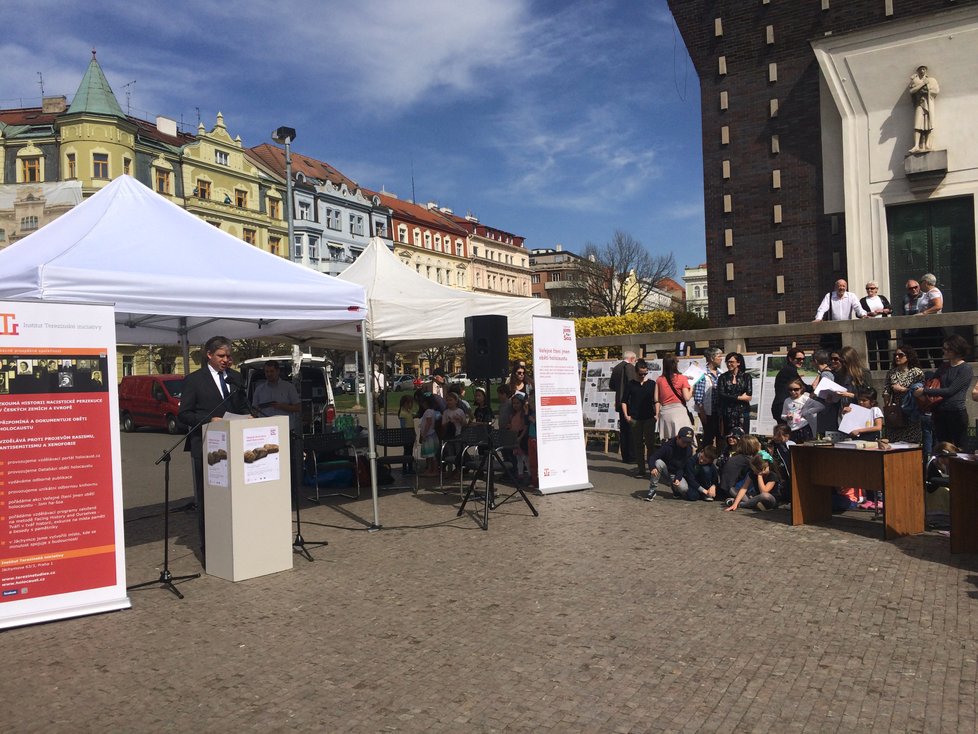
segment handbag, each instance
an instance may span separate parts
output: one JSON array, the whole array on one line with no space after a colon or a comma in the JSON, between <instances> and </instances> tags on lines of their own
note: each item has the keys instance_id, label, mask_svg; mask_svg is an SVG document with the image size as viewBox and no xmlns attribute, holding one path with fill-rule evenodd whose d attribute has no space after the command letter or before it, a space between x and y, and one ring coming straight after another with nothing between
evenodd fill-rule
<instances>
[{"instance_id":1,"label":"handbag","mask_svg":"<svg viewBox=\"0 0 978 734\"><path fill-rule=\"evenodd\" d=\"M932 412L934 408L938 406L942 403L944 398L942 396L922 395L915 397L919 410L923 412ZM925 381L923 385L924 389L937 389L941 387L941 381L940 376L943 371L942 369L935 376Z\"/></svg>"},{"instance_id":2,"label":"handbag","mask_svg":"<svg viewBox=\"0 0 978 734\"><path fill-rule=\"evenodd\" d=\"M895 401L895 395L891 397L890 402L883 406L884 424L887 428L905 428L907 424L906 416L901 405Z\"/></svg>"}]
</instances>

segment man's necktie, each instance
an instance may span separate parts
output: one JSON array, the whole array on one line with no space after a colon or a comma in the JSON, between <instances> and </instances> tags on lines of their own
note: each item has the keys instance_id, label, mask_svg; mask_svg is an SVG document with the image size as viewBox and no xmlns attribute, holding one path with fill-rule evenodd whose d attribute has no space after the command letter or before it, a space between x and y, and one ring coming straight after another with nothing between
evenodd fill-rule
<instances>
[{"instance_id":1,"label":"man's necktie","mask_svg":"<svg viewBox=\"0 0 978 734\"><path fill-rule=\"evenodd\" d=\"M224 371L219 373L222 395L226 399L229 395L229 389L226 380Z\"/></svg>"}]
</instances>

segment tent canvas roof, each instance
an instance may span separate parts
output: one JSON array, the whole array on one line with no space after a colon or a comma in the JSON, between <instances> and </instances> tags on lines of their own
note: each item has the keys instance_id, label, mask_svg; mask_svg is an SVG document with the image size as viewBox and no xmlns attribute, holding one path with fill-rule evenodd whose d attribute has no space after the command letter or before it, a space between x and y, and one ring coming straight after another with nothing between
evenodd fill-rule
<instances>
[{"instance_id":1,"label":"tent canvas roof","mask_svg":"<svg viewBox=\"0 0 978 734\"><path fill-rule=\"evenodd\" d=\"M391 349L416 349L434 345L457 343L464 339L464 320L468 315L507 315L509 335L524 335L532 333L532 316L550 316L550 304L548 299L483 295L457 289L435 283L406 266L380 239L374 238L356 260L338 278L362 286L367 290L368 310L367 329L370 340Z\"/></svg>"},{"instance_id":2,"label":"tent canvas roof","mask_svg":"<svg viewBox=\"0 0 978 734\"><path fill-rule=\"evenodd\" d=\"M254 247L192 215L129 176L122 176L88 199L38 231L0 251L0 298L35 299L55 301L115 304L118 342L123 343L179 343L180 319L185 319L191 343L201 342L218 333L229 338L286 336L301 340L312 332L321 337L333 333L340 342L359 344L358 327L365 317L366 301L363 287L307 269Z\"/></svg>"}]
</instances>

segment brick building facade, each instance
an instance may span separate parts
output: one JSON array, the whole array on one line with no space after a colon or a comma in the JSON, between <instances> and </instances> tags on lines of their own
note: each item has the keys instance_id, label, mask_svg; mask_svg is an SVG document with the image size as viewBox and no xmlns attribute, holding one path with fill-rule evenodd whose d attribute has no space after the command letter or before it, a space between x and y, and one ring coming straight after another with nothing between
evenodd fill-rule
<instances>
[{"instance_id":1,"label":"brick building facade","mask_svg":"<svg viewBox=\"0 0 978 734\"><path fill-rule=\"evenodd\" d=\"M812 44L828 37L868 30L887 31L887 25L940 15L971 3L940 0L669 0L670 7L700 78L703 131L706 233L711 322L716 326L803 321L811 320L819 300L839 277L875 277L872 263L853 268L852 254L870 243L852 241L854 228L846 226L850 205L835 205L825 193L825 98L835 110ZM897 68L892 73L904 80L911 69ZM851 289L861 294L862 283L852 282ZM877 271L888 266L876 262Z\"/></svg>"}]
</instances>

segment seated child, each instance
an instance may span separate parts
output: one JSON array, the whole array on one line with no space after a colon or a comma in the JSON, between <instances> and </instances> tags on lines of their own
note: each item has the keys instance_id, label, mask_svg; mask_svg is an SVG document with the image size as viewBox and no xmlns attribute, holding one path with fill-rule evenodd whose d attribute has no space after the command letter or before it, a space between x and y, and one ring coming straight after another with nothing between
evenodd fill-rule
<instances>
[{"instance_id":1,"label":"seated child","mask_svg":"<svg viewBox=\"0 0 978 734\"><path fill-rule=\"evenodd\" d=\"M727 501L726 511L733 511L741 507L762 511L775 509L782 496L782 481L772 460L759 453L750 459L750 472L747 480L738 492L735 498Z\"/></svg>"},{"instance_id":2,"label":"seated child","mask_svg":"<svg viewBox=\"0 0 978 734\"><path fill-rule=\"evenodd\" d=\"M685 475L688 487L683 499L693 501L698 500L711 501L715 500L719 482L719 473L715 464L717 456L717 450L713 445L704 446L694 457L689 458Z\"/></svg>"},{"instance_id":3,"label":"seated child","mask_svg":"<svg viewBox=\"0 0 978 734\"><path fill-rule=\"evenodd\" d=\"M743 436L738 441L736 450L724 465L720 475L720 494L725 498L731 499L736 497L739 491L744 485L750 470L750 460L762 451L759 440L752 436Z\"/></svg>"}]
</instances>

